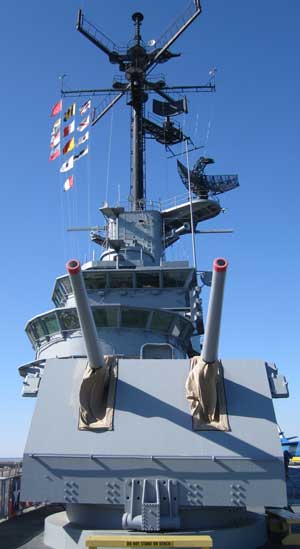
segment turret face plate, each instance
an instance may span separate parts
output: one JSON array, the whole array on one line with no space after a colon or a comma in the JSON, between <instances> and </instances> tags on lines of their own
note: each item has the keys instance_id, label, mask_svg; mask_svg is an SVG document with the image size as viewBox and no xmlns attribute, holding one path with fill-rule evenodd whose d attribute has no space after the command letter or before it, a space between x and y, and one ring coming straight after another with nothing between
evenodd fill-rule
<instances>
[{"instance_id":1,"label":"turret face plate","mask_svg":"<svg viewBox=\"0 0 300 549\"><path fill-rule=\"evenodd\" d=\"M266 369L263 361L223 361L225 390L230 428L230 432L210 431L193 431L189 407L184 388L189 366L189 360L119 360L119 366L113 430L101 432L78 431L79 390L86 363L86 359L48 359L45 368L24 459L24 478L22 498L26 500L83 503L107 504L107 482L117 483L118 489L111 501L111 506L124 504L122 486L126 479L172 478L179 483L179 506L253 506L286 505L285 474ZM68 488L69 482L76 483L76 493ZM60 391L56 389L59 381Z\"/></svg>"}]
</instances>

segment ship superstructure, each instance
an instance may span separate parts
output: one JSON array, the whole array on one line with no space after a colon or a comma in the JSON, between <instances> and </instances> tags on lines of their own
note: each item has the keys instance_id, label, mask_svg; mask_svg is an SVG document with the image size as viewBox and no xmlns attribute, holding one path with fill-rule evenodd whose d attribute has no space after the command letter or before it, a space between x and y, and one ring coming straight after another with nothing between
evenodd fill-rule
<instances>
[{"instance_id":1,"label":"ship superstructure","mask_svg":"<svg viewBox=\"0 0 300 549\"><path fill-rule=\"evenodd\" d=\"M146 200L144 167L145 141L147 134L169 149L180 142L193 148L192 139L184 134L174 117L187 112L187 97L174 98L172 93L189 89L168 86L164 80L153 81L149 75L157 65L177 56L169 50L172 45L201 12L200 1L194 0L179 27L153 47L145 46L141 35L142 13L133 14L135 34L126 51L120 50L78 12L77 29L106 54L110 62L118 65L125 78L116 80L110 91L114 98L94 112L93 125L125 95L131 110L131 196L128 208L106 204L100 209L105 221L104 230L91 232L92 241L102 247L101 257L81 266L77 260L68 261L67 273L56 279L53 294L54 309L32 318L25 328L36 352L35 360L19 368L24 379L23 396L38 396L24 457L22 499L66 504L66 514L47 518L45 542L51 547L84 547L86 532L104 530L144 532L214 530L214 547L232 547L240 547L240 535L245 537L244 547L256 547L265 540L265 520L251 511L251 507L284 506L286 502L284 470L271 397L289 396L285 379L279 376L276 366L263 361L218 361L217 349L226 261L222 259L215 260L213 272L198 273L196 263L192 267L185 261L167 261L165 251L183 235L191 234L194 245L198 224L219 214L222 209L217 196L238 186L238 175L208 175L206 171L214 160L201 156L192 169L178 161L178 172L188 192L184 201L163 206ZM201 354L200 336L204 334L201 287L213 283L204 347ZM146 117L144 105L154 93L164 100L153 99L155 118ZM208 385L195 393L196 367ZM189 87L212 91L214 83Z\"/></svg>"}]
</instances>

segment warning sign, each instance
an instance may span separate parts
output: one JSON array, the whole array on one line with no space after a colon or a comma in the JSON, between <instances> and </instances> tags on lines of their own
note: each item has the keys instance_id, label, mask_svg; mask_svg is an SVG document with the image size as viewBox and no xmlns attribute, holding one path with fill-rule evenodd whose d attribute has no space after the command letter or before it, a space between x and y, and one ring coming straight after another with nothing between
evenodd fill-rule
<instances>
[{"instance_id":1,"label":"warning sign","mask_svg":"<svg viewBox=\"0 0 300 549\"><path fill-rule=\"evenodd\" d=\"M171 541L127 541L126 543L126 547L174 547L174 543Z\"/></svg>"}]
</instances>

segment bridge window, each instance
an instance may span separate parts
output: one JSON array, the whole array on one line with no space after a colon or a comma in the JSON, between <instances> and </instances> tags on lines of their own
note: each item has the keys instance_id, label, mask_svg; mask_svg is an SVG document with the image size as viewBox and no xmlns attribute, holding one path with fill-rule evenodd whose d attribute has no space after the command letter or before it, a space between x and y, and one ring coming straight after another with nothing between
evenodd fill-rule
<instances>
[{"instance_id":1,"label":"bridge window","mask_svg":"<svg viewBox=\"0 0 300 549\"><path fill-rule=\"evenodd\" d=\"M118 310L115 308L101 308L96 309L93 309L93 316L97 327L116 327L118 323Z\"/></svg>"},{"instance_id":2,"label":"bridge window","mask_svg":"<svg viewBox=\"0 0 300 549\"><path fill-rule=\"evenodd\" d=\"M128 309L124 308L122 311L121 323L122 327L127 327L141 329L146 328L149 312L145 310L133 309Z\"/></svg>"},{"instance_id":3,"label":"bridge window","mask_svg":"<svg viewBox=\"0 0 300 549\"><path fill-rule=\"evenodd\" d=\"M26 328L26 332L32 344L34 344L36 337L34 331L33 332L32 328L30 323Z\"/></svg>"},{"instance_id":4,"label":"bridge window","mask_svg":"<svg viewBox=\"0 0 300 549\"><path fill-rule=\"evenodd\" d=\"M183 287L187 278L188 274L188 272L183 270L174 270L170 271L163 271L163 287L167 288L170 287Z\"/></svg>"},{"instance_id":5,"label":"bridge window","mask_svg":"<svg viewBox=\"0 0 300 549\"><path fill-rule=\"evenodd\" d=\"M163 312L154 311L152 318L151 325L151 329L157 331L165 332L167 333L170 329L172 323L175 317L171 314Z\"/></svg>"},{"instance_id":6,"label":"bridge window","mask_svg":"<svg viewBox=\"0 0 300 549\"><path fill-rule=\"evenodd\" d=\"M58 311L58 315L59 317L62 330L76 330L80 328L79 323L79 321L76 310L72 309L69 309L65 311Z\"/></svg>"},{"instance_id":7,"label":"bridge window","mask_svg":"<svg viewBox=\"0 0 300 549\"><path fill-rule=\"evenodd\" d=\"M106 286L106 274L102 272L99 272L95 273L85 273L84 275L85 285L88 290L93 290L104 289Z\"/></svg>"},{"instance_id":8,"label":"bridge window","mask_svg":"<svg viewBox=\"0 0 300 549\"><path fill-rule=\"evenodd\" d=\"M46 334L44 330L43 331L43 326L39 319L35 319L31 324L31 327L35 336L36 339L44 338Z\"/></svg>"},{"instance_id":9,"label":"bridge window","mask_svg":"<svg viewBox=\"0 0 300 549\"><path fill-rule=\"evenodd\" d=\"M136 284L137 288L159 288L160 286L159 277L159 273L157 272L151 272L147 271L149 272L137 272L136 275Z\"/></svg>"},{"instance_id":10,"label":"bridge window","mask_svg":"<svg viewBox=\"0 0 300 549\"><path fill-rule=\"evenodd\" d=\"M56 284L55 292L56 298L60 301L64 301L65 297L65 294L59 283Z\"/></svg>"},{"instance_id":11,"label":"bridge window","mask_svg":"<svg viewBox=\"0 0 300 549\"><path fill-rule=\"evenodd\" d=\"M119 272L110 273L109 276L109 286L112 288L132 288L133 285L132 274L131 272L123 272L117 271Z\"/></svg>"},{"instance_id":12,"label":"bridge window","mask_svg":"<svg viewBox=\"0 0 300 549\"><path fill-rule=\"evenodd\" d=\"M64 277L65 278L60 279L60 282L63 287L66 294L70 294L72 293L71 284L68 276Z\"/></svg>"},{"instance_id":13,"label":"bridge window","mask_svg":"<svg viewBox=\"0 0 300 549\"><path fill-rule=\"evenodd\" d=\"M42 320L48 334L50 334L55 333L60 331L60 326L57 317L55 313L50 313L42 318Z\"/></svg>"}]
</instances>

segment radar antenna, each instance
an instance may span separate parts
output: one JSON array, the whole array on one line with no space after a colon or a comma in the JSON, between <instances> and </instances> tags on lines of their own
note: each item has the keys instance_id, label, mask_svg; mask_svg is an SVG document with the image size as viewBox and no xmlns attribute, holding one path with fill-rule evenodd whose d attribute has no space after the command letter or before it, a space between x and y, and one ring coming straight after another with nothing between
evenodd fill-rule
<instances>
[{"instance_id":1,"label":"radar antenna","mask_svg":"<svg viewBox=\"0 0 300 549\"><path fill-rule=\"evenodd\" d=\"M187 169L178 159L177 162L178 172L185 187L189 190L189 183L190 181L191 190L193 194L202 199L208 198L208 195L217 195L231 190L239 186L238 175L207 175L203 172L207 166L214 163L214 159L201 156L196 162L192 170Z\"/></svg>"},{"instance_id":2,"label":"radar antenna","mask_svg":"<svg viewBox=\"0 0 300 549\"><path fill-rule=\"evenodd\" d=\"M106 54L110 62L119 65L119 70L125 74L125 79L119 79L113 83L112 88L87 90L62 90L62 96L102 95L106 92L107 96L98 108L94 110L92 124L94 125L125 95L130 96L127 102L131 107L132 111L131 122L131 149L132 153L131 182L132 206L134 210L144 209L145 199L145 176L144 172L145 158L145 139L147 135L169 148L172 145L185 141L191 142L190 138L183 133L178 124L173 121L172 117L187 112L187 99L174 99L168 92L215 91L215 84L210 81L205 85L183 86L168 86L163 78L154 82L147 79L150 73L157 65L181 54L173 53L169 49L181 35L201 13L200 0L193 0L183 15L163 35L155 44L155 48L144 44L141 34L141 27L144 17L142 13L137 12L132 15L135 31L134 37L126 49L120 48L111 40L84 17L82 10L78 11L77 30ZM159 118L145 116L145 105L151 93L157 93L164 101L153 100L153 111L157 117L165 117L161 125Z\"/></svg>"}]
</instances>

